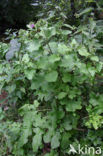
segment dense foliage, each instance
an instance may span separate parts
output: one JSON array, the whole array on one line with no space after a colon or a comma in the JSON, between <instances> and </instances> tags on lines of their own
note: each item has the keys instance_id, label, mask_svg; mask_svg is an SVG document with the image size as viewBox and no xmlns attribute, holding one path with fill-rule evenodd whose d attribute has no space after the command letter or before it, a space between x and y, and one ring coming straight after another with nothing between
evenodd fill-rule
<instances>
[{"instance_id":1,"label":"dense foliage","mask_svg":"<svg viewBox=\"0 0 103 156\"><path fill-rule=\"evenodd\" d=\"M103 126L103 52L103 40L102 42L103 34L103 21L95 18L90 7L77 13L75 17L77 17L75 26L69 24L66 12L61 8L64 7L60 2L60 6L51 11L48 10L49 17L45 16L45 18L39 20L35 23L32 22L26 26L29 28L26 30L21 29L18 33L15 33L9 37L10 43L0 43L0 89L1 95L5 93L7 98L1 99L0 104L0 156L64 156L71 155L69 152L70 144L74 146L76 150L79 143L82 146L89 145L87 146L99 147L103 150L102 136ZM92 151L90 154L86 156L93 156ZM45 15L45 10L44 12L41 16ZM49 9L51 8L52 4Z\"/></svg>"},{"instance_id":2,"label":"dense foliage","mask_svg":"<svg viewBox=\"0 0 103 156\"><path fill-rule=\"evenodd\" d=\"M45 156L67 155L69 146L72 143L75 147L77 143L93 145L95 146L100 145L102 148L102 139L101 141L103 119L102 115L103 111L103 94L101 85L102 71L102 67L103 63L101 58L101 50L102 46L99 42L99 38L101 37L102 28L99 22L94 21L91 17L89 24L81 26L77 28L60 22L53 25L44 20L38 21L32 29L31 26L32 24L28 25L29 29L27 30L20 30L17 39L12 40L14 46L1 43L0 54L1 59L0 70L0 86L1 90L5 90L8 94L7 100L8 104L2 106L0 119L2 124L0 126L1 145L0 151L2 156L12 154L16 156L22 156L47 155ZM5 55L8 61L5 60ZM18 45L19 49L17 50Z\"/></svg>"}]
</instances>

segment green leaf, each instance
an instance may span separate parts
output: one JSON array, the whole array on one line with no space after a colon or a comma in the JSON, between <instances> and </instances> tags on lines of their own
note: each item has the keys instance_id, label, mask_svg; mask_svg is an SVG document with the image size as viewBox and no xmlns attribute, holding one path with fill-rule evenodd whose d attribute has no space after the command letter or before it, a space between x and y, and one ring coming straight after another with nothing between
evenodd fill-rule
<instances>
[{"instance_id":1,"label":"green leaf","mask_svg":"<svg viewBox=\"0 0 103 156\"><path fill-rule=\"evenodd\" d=\"M85 56L86 57L90 55L87 51L87 50L83 45L82 47L78 49L78 53L82 56Z\"/></svg>"},{"instance_id":2,"label":"green leaf","mask_svg":"<svg viewBox=\"0 0 103 156\"><path fill-rule=\"evenodd\" d=\"M82 108L81 103L80 101L69 100L67 104L66 102L66 111L71 112L75 112L76 110L80 110Z\"/></svg>"},{"instance_id":3,"label":"green leaf","mask_svg":"<svg viewBox=\"0 0 103 156\"><path fill-rule=\"evenodd\" d=\"M72 33L72 31L68 30L63 30L62 33L63 35L67 35Z\"/></svg>"},{"instance_id":4,"label":"green leaf","mask_svg":"<svg viewBox=\"0 0 103 156\"><path fill-rule=\"evenodd\" d=\"M49 58L49 62L53 63L59 61L60 59L60 57L56 54L52 54Z\"/></svg>"},{"instance_id":5,"label":"green leaf","mask_svg":"<svg viewBox=\"0 0 103 156\"><path fill-rule=\"evenodd\" d=\"M73 49L78 47L79 46L77 41L75 41L77 40L73 38L73 39L70 44Z\"/></svg>"},{"instance_id":6,"label":"green leaf","mask_svg":"<svg viewBox=\"0 0 103 156\"><path fill-rule=\"evenodd\" d=\"M43 29L44 34L43 37L48 38L49 38L55 35L56 34L56 30L55 27L49 27L51 28L47 28Z\"/></svg>"},{"instance_id":7,"label":"green leaf","mask_svg":"<svg viewBox=\"0 0 103 156\"><path fill-rule=\"evenodd\" d=\"M91 105L92 104L94 106L98 105L99 104L99 100L95 98L91 98L89 101Z\"/></svg>"},{"instance_id":8,"label":"green leaf","mask_svg":"<svg viewBox=\"0 0 103 156\"><path fill-rule=\"evenodd\" d=\"M0 74L2 74L3 70L3 66L4 65L0 64Z\"/></svg>"},{"instance_id":9,"label":"green leaf","mask_svg":"<svg viewBox=\"0 0 103 156\"><path fill-rule=\"evenodd\" d=\"M86 74L88 74L88 70L86 64L84 63L79 63L81 64L77 64L78 68L79 68L81 73Z\"/></svg>"},{"instance_id":10,"label":"green leaf","mask_svg":"<svg viewBox=\"0 0 103 156\"><path fill-rule=\"evenodd\" d=\"M72 130L72 124L70 120L70 119L65 118L63 122L63 127L66 129L64 130L70 131L68 130Z\"/></svg>"},{"instance_id":11,"label":"green leaf","mask_svg":"<svg viewBox=\"0 0 103 156\"><path fill-rule=\"evenodd\" d=\"M93 61L98 62L99 60L100 59L96 56L92 56L90 59Z\"/></svg>"},{"instance_id":12,"label":"green leaf","mask_svg":"<svg viewBox=\"0 0 103 156\"><path fill-rule=\"evenodd\" d=\"M58 148L60 144L59 137L60 139L60 136L57 132L53 137L51 141L51 148L54 149Z\"/></svg>"},{"instance_id":13,"label":"green leaf","mask_svg":"<svg viewBox=\"0 0 103 156\"><path fill-rule=\"evenodd\" d=\"M43 85L44 79L44 75L42 76L38 75L38 77L34 78L31 82L31 88L32 90L37 89L41 86Z\"/></svg>"},{"instance_id":14,"label":"green leaf","mask_svg":"<svg viewBox=\"0 0 103 156\"><path fill-rule=\"evenodd\" d=\"M50 41L49 44L50 48L52 52L53 53L57 53L58 47L58 42Z\"/></svg>"},{"instance_id":15,"label":"green leaf","mask_svg":"<svg viewBox=\"0 0 103 156\"><path fill-rule=\"evenodd\" d=\"M57 117L58 121L59 119L63 119L63 118L65 115L65 113L63 109L58 109L56 112Z\"/></svg>"},{"instance_id":16,"label":"green leaf","mask_svg":"<svg viewBox=\"0 0 103 156\"><path fill-rule=\"evenodd\" d=\"M58 98L59 100L64 98L65 96L66 98L67 93L63 92L60 92L58 96Z\"/></svg>"},{"instance_id":17,"label":"green leaf","mask_svg":"<svg viewBox=\"0 0 103 156\"><path fill-rule=\"evenodd\" d=\"M34 106L37 108L40 104L37 100L34 100Z\"/></svg>"},{"instance_id":18,"label":"green leaf","mask_svg":"<svg viewBox=\"0 0 103 156\"><path fill-rule=\"evenodd\" d=\"M40 58L37 62L37 67L40 69L44 69L48 68L48 58L47 57L44 57Z\"/></svg>"},{"instance_id":19,"label":"green leaf","mask_svg":"<svg viewBox=\"0 0 103 156\"><path fill-rule=\"evenodd\" d=\"M22 87L20 88L21 92L25 93L25 88Z\"/></svg>"},{"instance_id":20,"label":"green leaf","mask_svg":"<svg viewBox=\"0 0 103 156\"><path fill-rule=\"evenodd\" d=\"M69 49L65 44L61 43L59 44L58 45L58 53L62 54L62 55L67 53L68 51L69 53Z\"/></svg>"},{"instance_id":21,"label":"green leaf","mask_svg":"<svg viewBox=\"0 0 103 156\"><path fill-rule=\"evenodd\" d=\"M68 70L73 70L73 68L75 64L73 57L74 56L69 55L65 55L60 65L62 67L68 67L70 69Z\"/></svg>"},{"instance_id":22,"label":"green leaf","mask_svg":"<svg viewBox=\"0 0 103 156\"><path fill-rule=\"evenodd\" d=\"M40 87L40 83L37 81L33 82L32 82L31 86L31 90L38 89Z\"/></svg>"},{"instance_id":23,"label":"green leaf","mask_svg":"<svg viewBox=\"0 0 103 156\"><path fill-rule=\"evenodd\" d=\"M103 62L99 62L97 65L97 67L96 67L99 72L102 70L103 66Z\"/></svg>"},{"instance_id":24,"label":"green leaf","mask_svg":"<svg viewBox=\"0 0 103 156\"><path fill-rule=\"evenodd\" d=\"M75 17L79 17L78 18L84 14L91 12L93 9L94 8L90 7L85 9L80 13L75 15L77 16Z\"/></svg>"},{"instance_id":25,"label":"green leaf","mask_svg":"<svg viewBox=\"0 0 103 156\"><path fill-rule=\"evenodd\" d=\"M25 54L22 59L23 62L28 63L30 59L29 60L29 55L27 54Z\"/></svg>"},{"instance_id":26,"label":"green leaf","mask_svg":"<svg viewBox=\"0 0 103 156\"><path fill-rule=\"evenodd\" d=\"M24 71L26 77L30 80L32 80L35 74L35 70L30 70L28 69Z\"/></svg>"},{"instance_id":27,"label":"green leaf","mask_svg":"<svg viewBox=\"0 0 103 156\"><path fill-rule=\"evenodd\" d=\"M44 155L45 156L58 156L58 154L54 151L56 150L51 150L51 152Z\"/></svg>"},{"instance_id":28,"label":"green leaf","mask_svg":"<svg viewBox=\"0 0 103 156\"><path fill-rule=\"evenodd\" d=\"M40 46L41 46L39 40L33 40L35 41L31 41L28 46L27 48L29 52L30 51L31 52L39 50Z\"/></svg>"},{"instance_id":29,"label":"green leaf","mask_svg":"<svg viewBox=\"0 0 103 156\"><path fill-rule=\"evenodd\" d=\"M45 134L43 138L44 142L46 143L50 143L51 141L52 136L54 132L52 128L49 128L47 132Z\"/></svg>"},{"instance_id":30,"label":"green leaf","mask_svg":"<svg viewBox=\"0 0 103 156\"><path fill-rule=\"evenodd\" d=\"M57 79L58 75L57 71L52 71L48 73L47 73L45 77L46 81L49 82L55 82Z\"/></svg>"},{"instance_id":31,"label":"green leaf","mask_svg":"<svg viewBox=\"0 0 103 156\"><path fill-rule=\"evenodd\" d=\"M61 148L64 149L68 148L68 147L70 144L69 140L71 136L71 135L70 131L69 133L65 132L64 134L63 132L61 143Z\"/></svg>"},{"instance_id":32,"label":"green leaf","mask_svg":"<svg viewBox=\"0 0 103 156\"><path fill-rule=\"evenodd\" d=\"M89 67L88 70L92 77L95 75L96 71L97 70L93 67Z\"/></svg>"},{"instance_id":33,"label":"green leaf","mask_svg":"<svg viewBox=\"0 0 103 156\"><path fill-rule=\"evenodd\" d=\"M14 84L10 86L7 86L7 89L9 93L15 92L14 91L16 88L16 84Z\"/></svg>"},{"instance_id":34,"label":"green leaf","mask_svg":"<svg viewBox=\"0 0 103 156\"><path fill-rule=\"evenodd\" d=\"M33 138L32 143L32 147L34 152L37 152L40 147L42 143L42 131L38 128L35 129L36 133L36 134Z\"/></svg>"},{"instance_id":35,"label":"green leaf","mask_svg":"<svg viewBox=\"0 0 103 156\"><path fill-rule=\"evenodd\" d=\"M19 146L20 147L21 147L27 143L28 142L28 138L31 134L31 130L30 127L27 126L27 127L22 128L22 133L20 138L18 142Z\"/></svg>"},{"instance_id":36,"label":"green leaf","mask_svg":"<svg viewBox=\"0 0 103 156\"><path fill-rule=\"evenodd\" d=\"M69 82L71 82L72 78L70 74L69 73L65 73L64 72L63 77L62 79L64 83Z\"/></svg>"}]
</instances>

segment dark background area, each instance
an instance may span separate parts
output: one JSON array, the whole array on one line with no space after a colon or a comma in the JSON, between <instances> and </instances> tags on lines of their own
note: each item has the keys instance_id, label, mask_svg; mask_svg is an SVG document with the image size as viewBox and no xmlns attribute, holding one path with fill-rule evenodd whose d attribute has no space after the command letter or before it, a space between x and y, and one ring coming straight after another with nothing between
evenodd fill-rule
<instances>
[{"instance_id":1,"label":"dark background area","mask_svg":"<svg viewBox=\"0 0 103 156\"><path fill-rule=\"evenodd\" d=\"M10 28L15 29L25 28L27 23L28 23L33 20L37 20L36 15L40 8L39 1L35 0L0 0L0 34L4 33L6 29Z\"/></svg>"}]
</instances>

